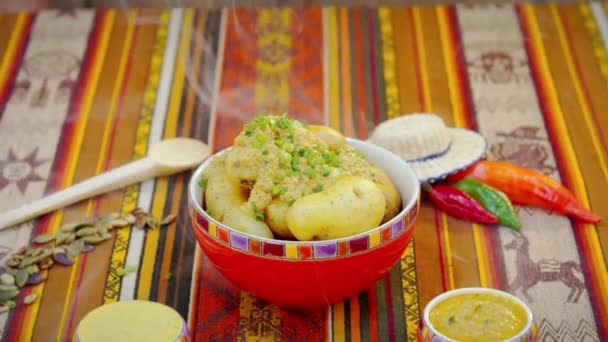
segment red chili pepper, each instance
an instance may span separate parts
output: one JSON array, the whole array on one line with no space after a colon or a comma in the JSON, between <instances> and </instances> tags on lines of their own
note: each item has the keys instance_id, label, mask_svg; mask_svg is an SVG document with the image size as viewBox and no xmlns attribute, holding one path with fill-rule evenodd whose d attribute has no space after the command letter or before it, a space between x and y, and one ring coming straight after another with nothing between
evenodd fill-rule
<instances>
[{"instance_id":1,"label":"red chili pepper","mask_svg":"<svg viewBox=\"0 0 608 342\"><path fill-rule=\"evenodd\" d=\"M586 209L580 204L572 192L555 180L539 172L514 165L506 162L492 161L480 161L467 169L449 177L449 182L464 178L472 178L491 186L505 193L514 204L526 205L547 208L578 219L585 222L596 223L602 220L602 218Z\"/></svg>"},{"instance_id":2,"label":"red chili pepper","mask_svg":"<svg viewBox=\"0 0 608 342\"><path fill-rule=\"evenodd\" d=\"M470 220L478 223L491 224L498 223L498 218L487 211L473 198L463 191L451 186L441 184L430 187L431 186L426 187L427 190L432 203L437 207L452 216Z\"/></svg>"}]
</instances>

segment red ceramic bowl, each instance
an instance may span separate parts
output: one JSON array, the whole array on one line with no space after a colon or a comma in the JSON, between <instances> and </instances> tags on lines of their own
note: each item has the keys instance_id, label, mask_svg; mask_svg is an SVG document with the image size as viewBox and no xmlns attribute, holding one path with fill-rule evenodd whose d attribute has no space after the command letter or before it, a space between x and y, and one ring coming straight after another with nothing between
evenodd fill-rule
<instances>
[{"instance_id":1,"label":"red ceramic bowl","mask_svg":"<svg viewBox=\"0 0 608 342\"><path fill-rule=\"evenodd\" d=\"M396 264L413 236L420 200L420 185L414 173L407 164L394 154L378 146L355 139L348 139L349 144L366 155L368 160L385 171L401 193L403 210L387 223L366 232L345 238L321 241L289 241L261 238L238 231L224 225L205 213L201 206L202 190L198 185L204 170L209 164L213 156L204 162L194 173L189 185L189 212L195 236L201 248L222 274L239 288L278 306L303 309L323 307L337 303L368 288L381 278Z\"/></svg>"}]
</instances>

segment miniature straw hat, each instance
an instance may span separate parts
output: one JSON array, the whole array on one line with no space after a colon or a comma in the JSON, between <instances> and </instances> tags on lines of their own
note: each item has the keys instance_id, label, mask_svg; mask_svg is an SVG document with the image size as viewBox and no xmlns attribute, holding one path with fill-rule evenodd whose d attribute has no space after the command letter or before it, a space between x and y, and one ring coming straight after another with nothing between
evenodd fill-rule
<instances>
[{"instance_id":1,"label":"miniature straw hat","mask_svg":"<svg viewBox=\"0 0 608 342\"><path fill-rule=\"evenodd\" d=\"M412 168L422 183L427 183L442 179L469 166L484 157L487 149L487 142L483 136L471 130L450 127L446 127L442 119L435 114L421 113L414 113L383 122L376 127L369 139L370 142L387 149L404 159Z\"/></svg>"}]
</instances>

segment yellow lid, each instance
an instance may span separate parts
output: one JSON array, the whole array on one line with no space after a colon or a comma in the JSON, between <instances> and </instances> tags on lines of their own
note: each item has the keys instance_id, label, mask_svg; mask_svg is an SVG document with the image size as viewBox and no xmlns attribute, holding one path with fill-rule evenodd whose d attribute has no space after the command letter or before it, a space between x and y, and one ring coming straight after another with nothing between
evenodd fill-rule
<instances>
[{"instance_id":1,"label":"yellow lid","mask_svg":"<svg viewBox=\"0 0 608 342\"><path fill-rule=\"evenodd\" d=\"M80 321L76 333L76 341L83 342L105 342L109 341L116 342L135 342L139 341L156 342L175 341L179 338L183 338L183 328L185 324L180 315L170 307L155 302L138 300L122 301L102 306L90 312Z\"/></svg>"}]
</instances>

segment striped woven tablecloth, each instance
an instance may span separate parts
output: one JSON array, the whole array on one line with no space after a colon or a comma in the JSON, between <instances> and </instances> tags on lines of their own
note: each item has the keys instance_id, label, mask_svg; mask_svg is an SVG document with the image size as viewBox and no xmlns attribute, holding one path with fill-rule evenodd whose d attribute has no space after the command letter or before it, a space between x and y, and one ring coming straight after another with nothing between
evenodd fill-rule
<instances>
[{"instance_id":1,"label":"striped woven tablecloth","mask_svg":"<svg viewBox=\"0 0 608 342\"><path fill-rule=\"evenodd\" d=\"M379 121L413 112L435 112L451 125L479 130L490 141L489 157L537 169L566 184L585 206L608 218L608 24L606 3L582 3L565 5L427 6L372 8L313 8L193 10L72 10L0 15L0 211L8 210L145 155L150 145L166 137L189 136L208 142L216 151L229 145L245 121L259 113L284 113L308 123L326 123L350 136L365 138ZM158 301L174 307L187 320L195 341L351 341L414 341L420 312L431 298L448 289L469 286L495 287L512 292L532 307L541 341L597 341L608 338L608 227L582 224L543 210L517 208L524 227L519 241L508 229L483 227L452 218L423 202L415 238L399 262L386 277L365 292L331 308L307 312L283 310L240 291L223 278L196 245L185 210L188 172L139 184L86 201L0 233L0 251L5 258L37 234L56 231L62 222L97 213L128 212L139 206L157 216L177 212L178 220L167 228L147 231L123 229L92 253L79 256L73 267L54 267L43 284L27 288L20 296L35 292L40 298L29 306L22 305L0 316L2 341L69 341L84 314L103 304L136 298ZM124 275L118 271L134 265L138 271ZM520 266L532 262L539 266L533 271Z\"/></svg>"}]
</instances>

